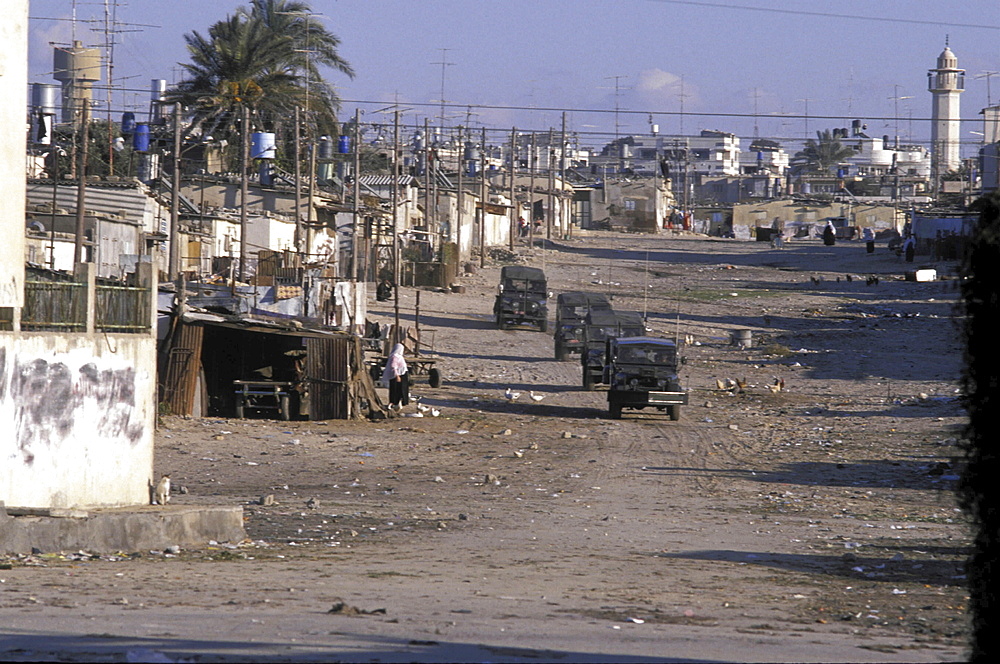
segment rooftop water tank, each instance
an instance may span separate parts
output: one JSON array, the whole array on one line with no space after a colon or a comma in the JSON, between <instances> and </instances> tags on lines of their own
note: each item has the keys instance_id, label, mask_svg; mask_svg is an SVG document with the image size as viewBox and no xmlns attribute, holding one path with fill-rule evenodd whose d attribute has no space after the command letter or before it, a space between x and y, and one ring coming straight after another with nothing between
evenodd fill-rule
<instances>
[{"instance_id":1,"label":"rooftop water tank","mask_svg":"<svg viewBox=\"0 0 1000 664\"><path fill-rule=\"evenodd\" d=\"M53 84L37 83L32 83L32 108L43 115L55 115L58 107L59 91L59 87Z\"/></svg>"},{"instance_id":2,"label":"rooftop water tank","mask_svg":"<svg viewBox=\"0 0 1000 664\"><path fill-rule=\"evenodd\" d=\"M128 135L134 132L136 125L134 112L128 111L123 113L121 123L121 130L122 134Z\"/></svg>"},{"instance_id":3,"label":"rooftop water tank","mask_svg":"<svg viewBox=\"0 0 1000 664\"><path fill-rule=\"evenodd\" d=\"M251 146L250 157L253 159L274 159L276 156L276 151L275 134L271 132L255 132L251 134Z\"/></svg>"},{"instance_id":4,"label":"rooftop water tank","mask_svg":"<svg viewBox=\"0 0 1000 664\"><path fill-rule=\"evenodd\" d=\"M135 124L133 136L133 148L137 151L142 152L146 152L149 150L150 142L150 129L148 124Z\"/></svg>"}]
</instances>

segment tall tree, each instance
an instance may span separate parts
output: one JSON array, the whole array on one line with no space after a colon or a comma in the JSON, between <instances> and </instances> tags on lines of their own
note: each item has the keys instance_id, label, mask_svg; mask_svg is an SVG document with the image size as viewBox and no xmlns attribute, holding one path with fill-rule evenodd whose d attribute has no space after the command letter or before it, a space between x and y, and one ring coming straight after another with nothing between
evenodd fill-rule
<instances>
[{"instance_id":1,"label":"tall tree","mask_svg":"<svg viewBox=\"0 0 1000 664\"><path fill-rule=\"evenodd\" d=\"M995 267L1000 259L1000 193L976 200L971 209L979 212L980 218L962 266L962 328L965 344L965 365L963 380L965 406L969 416L965 440L966 464L959 489L962 504L975 526L974 549L966 565L970 594L972 625L971 662L990 662L1000 651L1000 639L993 621L1000 606L1000 576L997 572L1000 549L1000 511L996 478L1000 469L1000 450L996 443L996 415L1000 399L1000 357L993 333L994 316L1000 302L995 283Z\"/></svg>"},{"instance_id":2,"label":"tall tree","mask_svg":"<svg viewBox=\"0 0 1000 664\"><path fill-rule=\"evenodd\" d=\"M182 65L188 76L168 92L167 100L181 103L194 110L194 126L200 126L203 132L220 138L233 131L240 118L239 109L246 105L251 111L254 125L259 129L274 131L292 116L294 107L301 106L321 133L332 131L336 124L337 96L318 70L321 65L332 68L350 77L354 75L353 68L337 53L341 41L315 19L308 3L295 0L252 0L251 4L209 27L206 36L196 31L184 36L192 62Z\"/></svg>"},{"instance_id":3,"label":"tall tree","mask_svg":"<svg viewBox=\"0 0 1000 664\"><path fill-rule=\"evenodd\" d=\"M813 173L830 173L836 166L855 154L852 148L841 143L839 135L830 130L817 131L817 139L808 139L802 149L792 158L798 172Z\"/></svg>"}]
</instances>

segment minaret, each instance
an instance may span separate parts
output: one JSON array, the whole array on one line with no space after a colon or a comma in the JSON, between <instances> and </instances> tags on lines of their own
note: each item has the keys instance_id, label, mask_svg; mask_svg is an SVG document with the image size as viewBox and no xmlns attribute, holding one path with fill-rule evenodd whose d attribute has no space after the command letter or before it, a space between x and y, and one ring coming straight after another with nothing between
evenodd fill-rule
<instances>
[{"instance_id":1,"label":"minaret","mask_svg":"<svg viewBox=\"0 0 1000 664\"><path fill-rule=\"evenodd\" d=\"M964 90L964 77L965 71L957 67L957 59L947 44L937 60L937 67L928 71L928 89L933 96L932 107L932 170L935 180L947 172L958 168L961 162L960 147L960 103L959 96Z\"/></svg>"}]
</instances>

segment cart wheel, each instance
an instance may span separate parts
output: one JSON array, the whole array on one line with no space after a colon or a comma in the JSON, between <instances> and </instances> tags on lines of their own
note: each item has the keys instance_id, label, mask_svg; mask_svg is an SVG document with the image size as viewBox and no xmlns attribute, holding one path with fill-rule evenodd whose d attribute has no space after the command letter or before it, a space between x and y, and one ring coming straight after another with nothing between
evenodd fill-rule
<instances>
[{"instance_id":1,"label":"cart wheel","mask_svg":"<svg viewBox=\"0 0 1000 664\"><path fill-rule=\"evenodd\" d=\"M441 374L439 369L435 368L430 368L428 372L428 383L431 388L436 388L440 387L442 380Z\"/></svg>"},{"instance_id":2,"label":"cart wheel","mask_svg":"<svg viewBox=\"0 0 1000 664\"><path fill-rule=\"evenodd\" d=\"M235 415L236 419L243 419L245 410L244 405L244 397L241 395L237 395L236 399L235 410Z\"/></svg>"},{"instance_id":3,"label":"cart wheel","mask_svg":"<svg viewBox=\"0 0 1000 664\"><path fill-rule=\"evenodd\" d=\"M621 404L615 403L609 403L609 415L611 419L621 419L622 415L622 408Z\"/></svg>"},{"instance_id":4,"label":"cart wheel","mask_svg":"<svg viewBox=\"0 0 1000 664\"><path fill-rule=\"evenodd\" d=\"M283 421L290 421L290 402L289 395L283 393L279 398L279 407L280 419Z\"/></svg>"},{"instance_id":5,"label":"cart wheel","mask_svg":"<svg viewBox=\"0 0 1000 664\"><path fill-rule=\"evenodd\" d=\"M674 404L675 405L670 405L668 409L669 413L670 420L674 421L678 421L680 418L680 405Z\"/></svg>"}]
</instances>

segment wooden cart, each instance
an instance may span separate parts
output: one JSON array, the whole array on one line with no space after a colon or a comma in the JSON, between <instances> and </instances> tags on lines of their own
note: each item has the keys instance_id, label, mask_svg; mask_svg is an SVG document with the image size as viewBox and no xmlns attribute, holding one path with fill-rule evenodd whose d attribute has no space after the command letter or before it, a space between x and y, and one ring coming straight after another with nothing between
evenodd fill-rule
<instances>
[{"instance_id":1,"label":"wooden cart","mask_svg":"<svg viewBox=\"0 0 1000 664\"><path fill-rule=\"evenodd\" d=\"M438 388L442 382L442 376L440 370L435 367L436 360L424 358L408 357L405 359L408 367L410 383L420 380L425 380L430 388ZM376 383L380 381L388 357L383 357L367 360L371 377Z\"/></svg>"}]
</instances>

